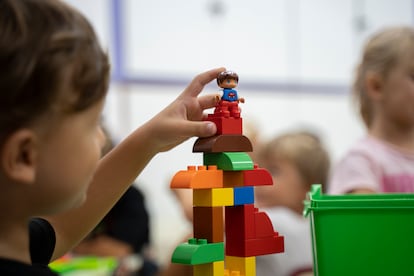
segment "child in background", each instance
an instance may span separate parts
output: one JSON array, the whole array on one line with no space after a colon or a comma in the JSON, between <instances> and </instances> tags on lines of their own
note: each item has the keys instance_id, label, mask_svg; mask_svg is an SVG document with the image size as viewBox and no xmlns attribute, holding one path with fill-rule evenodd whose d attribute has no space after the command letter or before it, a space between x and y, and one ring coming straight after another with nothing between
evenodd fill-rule
<instances>
[{"instance_id":1,"label":"child in background","mask_svg":"<svg viewBox=\"0 0 414 276\"><path fill-rule=\"evenodd\" d=\"M309 220L304 218L302 214L304 206L303 202L312 184L326 184L329 170L329 156L322 144L316 136L307 132L290 132L277 137L264 144L258 152L257 158L259 166L268 169L273 176L274 186L261 186L255 187L256 205L263 211L267 213L275 229L285 237L285 252L281 254L258 256L256 260L256 267L257 275L272 275L283 276L312 275L313 260L312 256L311 233Z\"/></svg>"},{"instance_id":2,"label":"child in background","mask_svg":"<svg viewBox=\"0 0 414 276\"><path fill-rule=\"evenodd\" d=\"M329 187L329 192L334 194L351 193L372 193L393 192L414 193L414 29L410 27L394 27L383 30L372 37L365 46L361 61L357 69L354 84L354 95L367 130L366 136L357 141L335 168Z\"/></svg>"},{"instance_id":3,"label":"child in background","mask_svg":"<svg viewBox=\"0 0 414 276\"><path fill-rule=\"evenodd\" d=\"M166 151L193 136L210 136L215 134L216 128L213 123L201 121L205 109L215 107L216 95L197 97L205 85L214 79L224 68L214 69L197 76L178 98L153 118L135 131L104 157L100 160L101 150L105 139L100 126L100 119L109 80L109 69L108 58L99 45L93 29L89 23L78 11L57 0L1 0L0 5L0 64L3 69L0 75L0 183L1 187L0 200L0 275L57 275L48 268L47 264L70 250L90 232L113 206L152 158L159 152Z\"/></svg>"}]
</instances>

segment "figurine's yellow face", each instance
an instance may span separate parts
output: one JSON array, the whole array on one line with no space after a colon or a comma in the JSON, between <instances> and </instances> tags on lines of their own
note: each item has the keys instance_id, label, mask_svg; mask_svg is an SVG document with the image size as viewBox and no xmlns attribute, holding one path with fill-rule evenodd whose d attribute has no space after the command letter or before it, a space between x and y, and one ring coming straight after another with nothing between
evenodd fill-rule
<instances>
[{"instance_id":1,"label":"figurine's yellow face","mask_svg":"<svg viewBox=\"0 0 414 276\"><path fill-rule=\"evenodd\" d=\"M225 79L225 80L221 82L219 86L222 88L235 88L237 86L238 82L234 79Z\"/></svg>"}]
</instances>

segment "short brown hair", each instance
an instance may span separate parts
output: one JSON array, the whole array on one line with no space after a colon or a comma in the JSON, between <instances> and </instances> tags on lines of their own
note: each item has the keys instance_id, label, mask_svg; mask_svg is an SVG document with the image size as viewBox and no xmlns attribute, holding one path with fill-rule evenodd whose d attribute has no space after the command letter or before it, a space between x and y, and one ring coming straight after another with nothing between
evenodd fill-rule
<instances>
[{"instance_id":1,"label":"short brown hair","mask_svg":"<svg viewBox=\"0 0 414 276\"><path fill-rule=\"evenodd\" d=\"M298 170L303 180L309 187L313 184L321 184L326 187L328 178L330 163L329 155L317 136L307 131L299 131L297 132L290 132L274 138L262 146L259 151L258 158L259 162L263 162L263 165L271 162L276 159L281 160L286 160L292 163Z\"/></svg>"},{"instance_id":2,"label":"short brown hair","mask_svg":"<svg viewBox=\"0 0 414 276\"><path fill-rule=\"evenodd\" d=\"M0 5L0 68L2 68L0 75L0 144L11 133L17 129L28 125L58 105L60 112L71 113L81 111L86 109L104 97L106 93L109 79L109 64L107 55L102 50L92 27L85 17L77 11L61 1L53 0L1 0Z\"/></svg>"},{"instance_id":3,"label":"short brown hair","mask_svg":"<svg viewBox=\"0 0 414 276\"><path fill-rule=\"evenodd\" d=\"M224 80L228 79L232 79L236 80L237 83L239 79L238 74L232 71L225 71L220 73L219 74L217 78L217 84L220 85Z\"/></svg>"}]
</instances>

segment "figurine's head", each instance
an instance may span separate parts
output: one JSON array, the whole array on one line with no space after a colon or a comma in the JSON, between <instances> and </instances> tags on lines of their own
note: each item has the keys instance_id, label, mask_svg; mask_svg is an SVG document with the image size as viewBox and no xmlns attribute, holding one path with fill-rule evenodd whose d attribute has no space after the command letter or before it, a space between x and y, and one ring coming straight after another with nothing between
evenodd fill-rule
<instances>
[{"instance_id":1,"label":"figurine's head","mask_svg":"<svg viewBox=\"0 0 414 276\"><path fill-rule=\"evenodd\" d=\"M234 88L237 86L238 82L238 74L232 71L225 71L220 73L219 74L217 78L217 84L222 88Z\"/></svg>"}]
</instances>

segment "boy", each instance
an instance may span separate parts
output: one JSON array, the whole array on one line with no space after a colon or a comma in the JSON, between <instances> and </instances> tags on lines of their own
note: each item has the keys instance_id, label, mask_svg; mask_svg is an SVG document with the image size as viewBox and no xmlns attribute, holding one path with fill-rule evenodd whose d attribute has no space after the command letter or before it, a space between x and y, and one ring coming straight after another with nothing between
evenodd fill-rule
<instances>
[{"instance_id":1,"label":"boy","mask_svg":"<svg viewBox=\"0 0 414 276\"><path fill-rule=\"evenodd\" d=\"M203 110L215 106L215 94L197 98L204 85L213 80L224 68L212 70L197 76L178 98L152 119L134 132L101 160L100 155L105 138L100 127L100 117L106 93L109 76L108 58L99 45L92 27L80 13L60 1L52 0L0 0L0 64L3 69L0 75L0 208L0 275L56 275L46 267L50 261L64 254L86 236L111 208L156 153L168 150L192 136L213 136L217 130L212 122L200 122Z\"/></svg>"}]
</instances>

